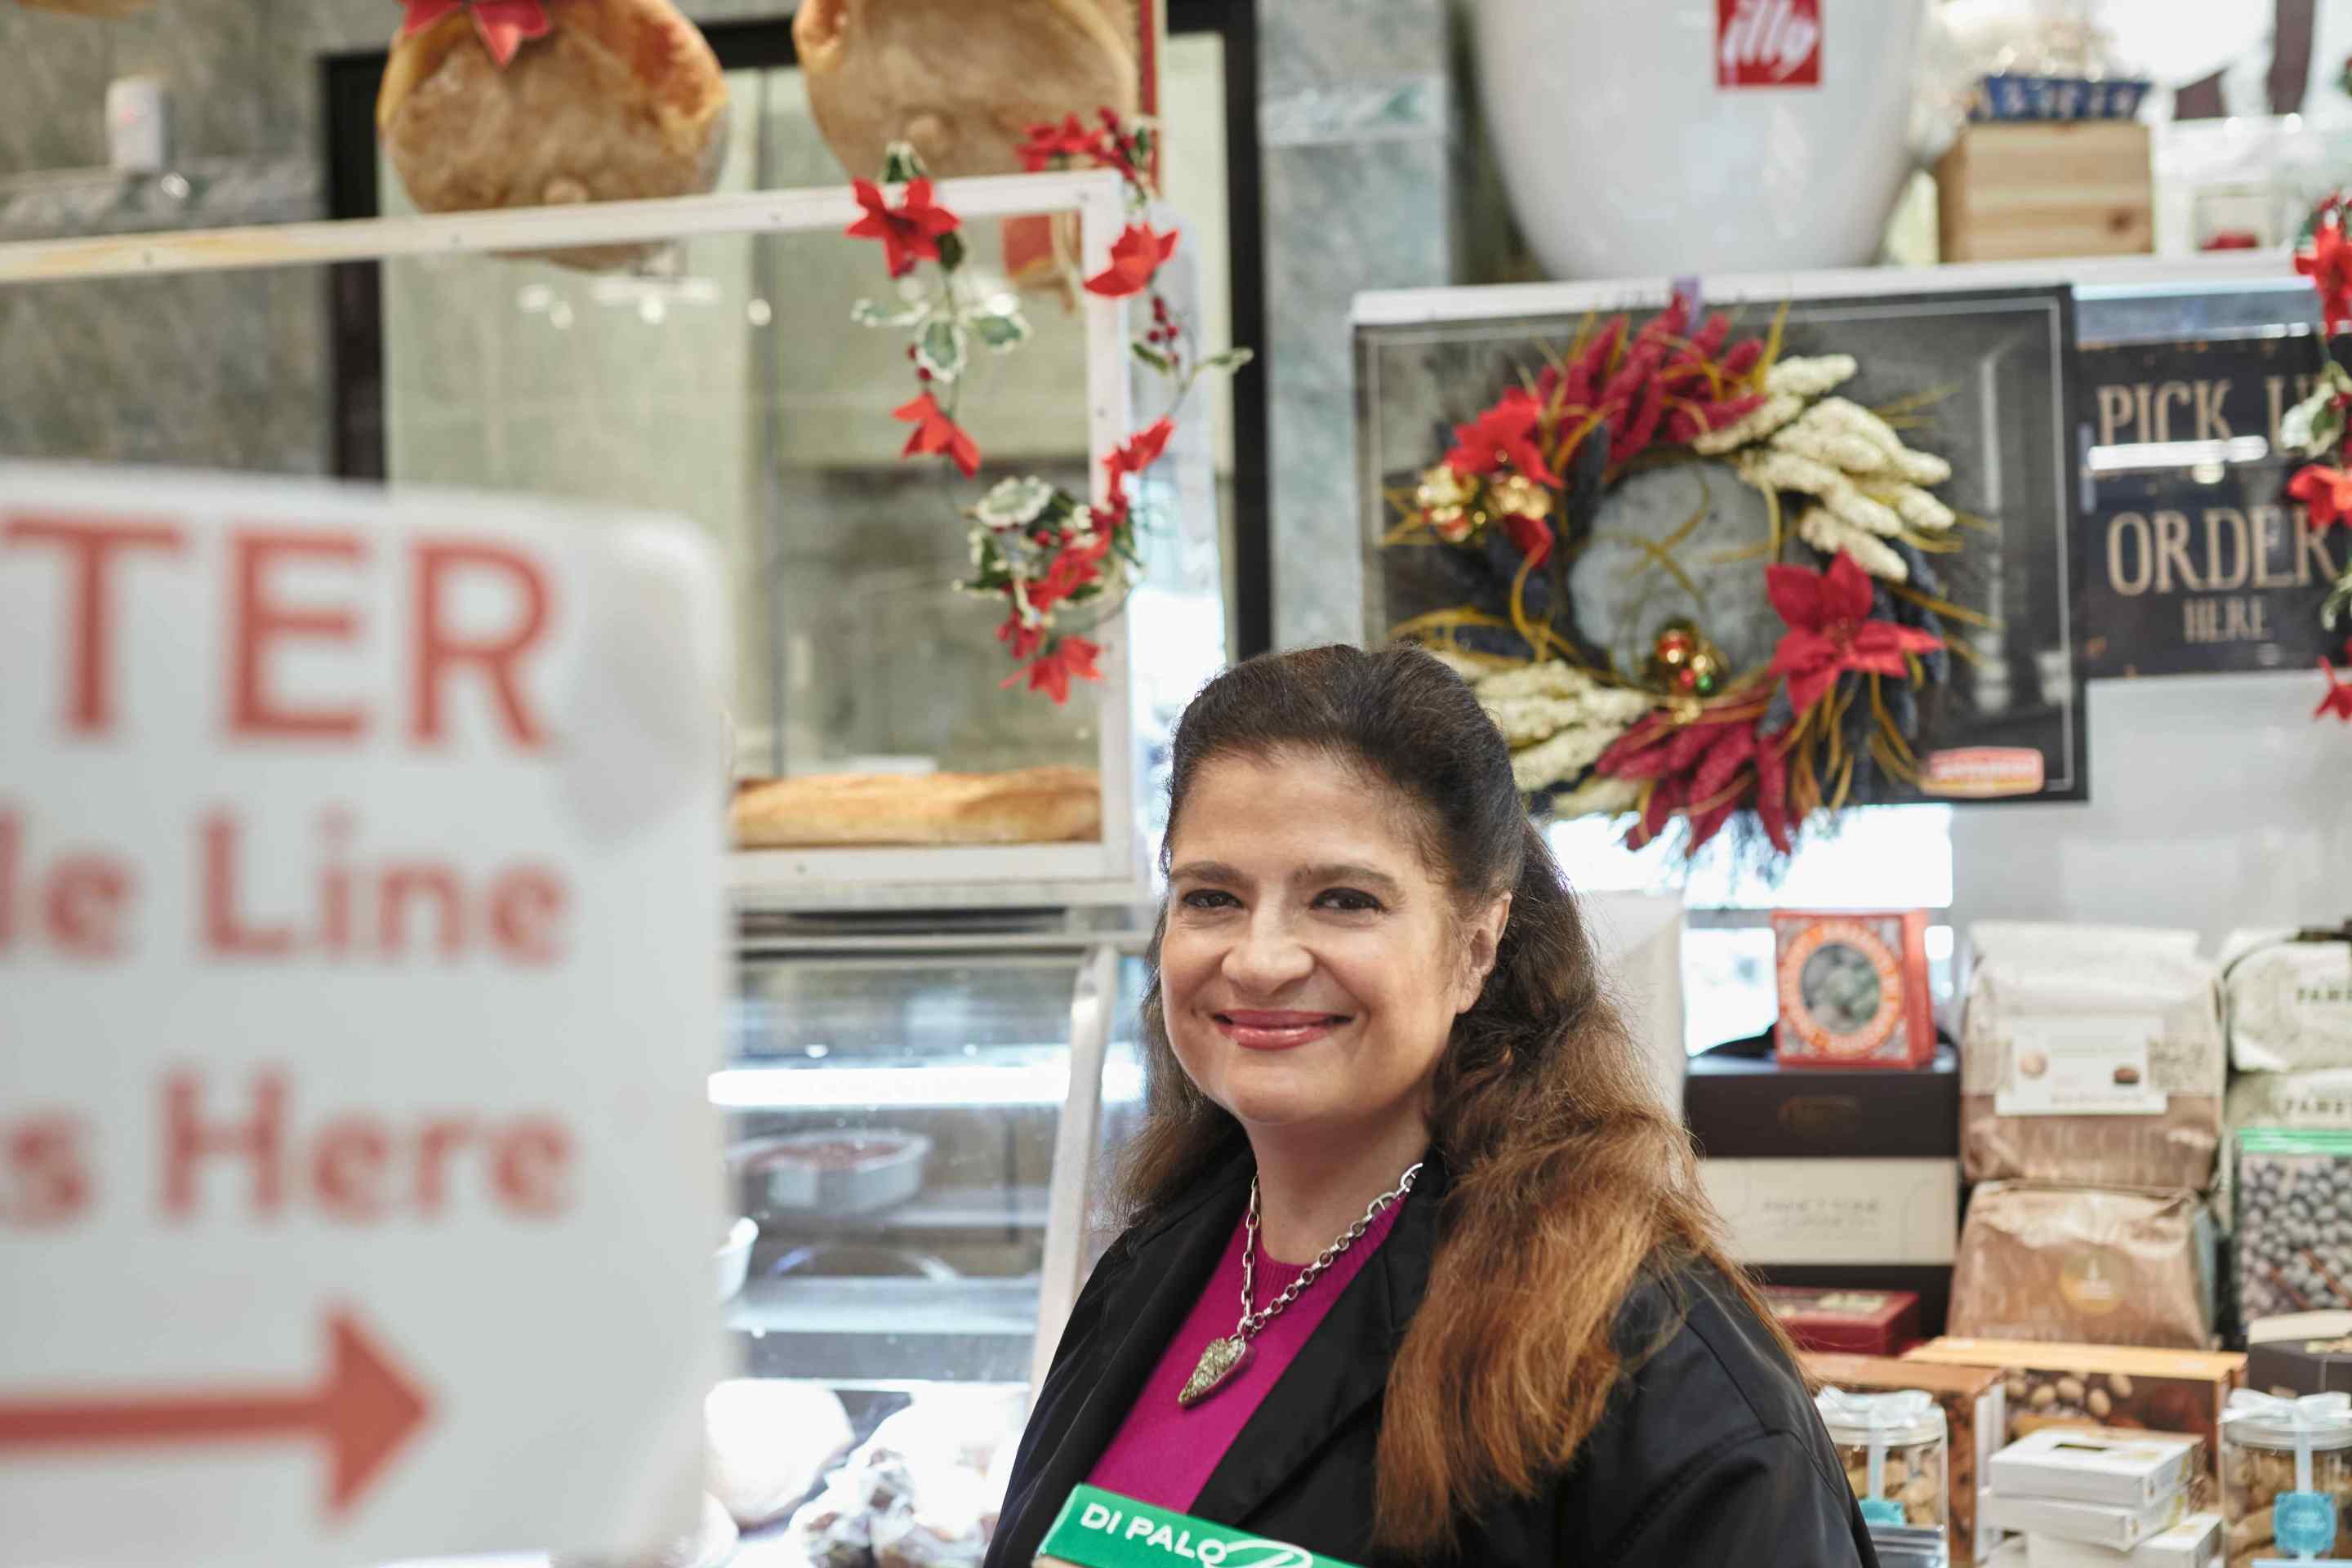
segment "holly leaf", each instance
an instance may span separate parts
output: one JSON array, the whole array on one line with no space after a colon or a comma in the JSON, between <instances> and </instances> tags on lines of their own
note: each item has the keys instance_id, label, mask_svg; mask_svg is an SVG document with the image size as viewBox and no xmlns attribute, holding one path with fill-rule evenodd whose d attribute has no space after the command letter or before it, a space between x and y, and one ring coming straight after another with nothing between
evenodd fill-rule
<instances>
[{"instance_id":1,"label":"holly leaf","mask_svg":"<svg viewBox=\"0 0 2352 1568\"><path fill-rule=\"evenodd\" d=\"M1145 342L1138 342L1131 345L1135 357L1142 363L1164 374L1173 374L1175 367L1172 359Z\"/></svg>"},{"instance_id":2,"label":"holly leaf","mask_svg":"<svg viewBox=\"0 0 2352 1568\"><path fill-rule=\"evenodd\" d=\"M2352 571L2348 571L2336 581L2321 606L2322 623L2331 631L2336 630L2347 609L2352 609Z\"/></svg>"},{"instance_id":3,"label":"holly leaf","mask_svg":"<svg viewBox=\"0 0 2352 1568\"><path fill-rule=\"evenodd\" d=\"M938 237L940 262L945 271L953 272L961 267L966 256L965 246L960 235L952 232Z\"/></svg>"},{"instance_id":4,"label":"holly leaf","mask_svg":"<svg viewBox=\"0 0 2352 1568\"><path fill-rule=\"evenodd\" d=\"M1233 372L1252 363L1255 357L1254 350L1247 347L1236 347L1209 357L1201 362L1200 368L1204 371Z\"/></svg>"},{"instance_id":5,"label":"holly leaf","mask_svg":"<svg viewBox=\"0 0 2352 1568\"><path fill-rule=\"evenodd\" d=\"M918 364L940 380L952 382L960 376L966 364L966 336L961 325L952 320L942 318L932 321L922 332L918 344Z\"/></svg>"},{"instance_id":6,"label":"holly leaf","mask_svg":"<svg viewBox=\"0 0 2352 1568\"><path fill-rule=\"evenodd\" d=\"M899 328L912 325L927 313L927 307L919 303L898 310L889 310L871 299L860 299L852 305L850 315L854 323L871 328Z\"/></svg>"},{"instance_id":7,"label":"holly leaf","mask_svg":"<svg viewBox=\"0 0 2352 1568\"><path fill-rule=\"evenodd\" d=\"M1018 346L1031 335L1031 328L1024 316L1016 310L1003 314L986 313L976 314L968 319L970 329L982 343L994 353L1005 353Z\"/></svg>"},{"instance_id":8,"label":"holly leaf","mask_svg":"<svg viewBox=\"0 0 2352 1568\"><path fill-rule=\"evenodd\" d=\"M925 176L928 172L919 155L908 142L891 142L886 148L881 183L887 184L900 184Z\"/></svg>"}]
</instances>

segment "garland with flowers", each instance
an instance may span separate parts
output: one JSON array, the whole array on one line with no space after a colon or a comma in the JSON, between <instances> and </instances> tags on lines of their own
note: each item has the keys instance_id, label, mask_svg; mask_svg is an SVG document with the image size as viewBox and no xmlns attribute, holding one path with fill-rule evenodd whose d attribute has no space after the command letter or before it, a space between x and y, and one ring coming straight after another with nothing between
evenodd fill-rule
<instances>
[{"instance_id":1,"label":"garland with flowers","mask_svg":"<svg viewBox=\"0 0 2352 1568\"><path fill-rule=\"evenodd\" d=\"M1839 812L1878 775L1915 784L1922 696L1949 679L1944 622L1990 623L1942 597L1935 559L1961 552L1963 517L1932 492L1952 476L1948 462L1905 444L1911 407L1875 412L1834 394L1860 369L1852 356L1782 357L1785 308L1767 335L1732 342L1733 321L1720 311L1694 327L1689 302L1679 297L1635 331L1628 315L1587 323L1567 351L1455 431L1453 449L1392 500L1402 516L1385 547L1436 547L1484 557L1497 586L1489 602L1417 616L1391 633L1428 647L1466 677L1512 746L1515 777L1534 807L1559 816L1638 814L1626 842L1638 848L1683 824L1685 854L1738 823L1774 855L1788 855L1809 817ZM1734 671L1696 624L1671 620L1656 635L1643 669L1622 671L1579 637L1570 618L1569 564L1588 543L1617 482L1667 463L1726 463L1766 504L1760 587L1785 626L1767 665ZM1671 539L1643 547L1662 569L1691 587L1672 551L1708 513L1706 504Z\"/></svg>"},{"instance_id":2,"label":"garland with flowers","mask_svg":"<svg viewBox=\"0 0 2352 1568\"><path fill-rule=\"evenodd\" d=\"M1029 173L1082 167L1115 169L1123 179L1129 221L1101 271L1082 280L1085 290L1106 299L1148 299L1152 321L1130 350L1170 390L1163 412L1106 458L1102 500L1094 503L1032 473L1003 478L960 515L968 520L972 573L958 585L1004 608L997 637L1019 667L1005 681L1066 702L1073 680L1099 679L1099 645L1087 636L1120 614L1143 568L1133 483L1160 459L1175 429L1177 416L1203 374L1237 369L1252 357L1245 347L1203 357L1191 325L1156 287L1160 270L1174 254L1179 236L1150 227L1152 129L1104 109L1091 126L1078 118L1033 127L1019 152ZM968 274L959 217L936 201L933 186L910 146L890 148L880 184L856 180L853 189L865 214L845 233L881 243L889 276L900 284L901 304L895 310L862 300L852 313L862 325L905 331L918 392L891 416L912 426L901 458L939 458L968 480L980 475L982 453L958 418L973 347L1002 354L1018 347L1031 333L1014 293L977 286Z\"/></svg>"},{"instance_id":3,"label":"garland with flowers","mask_svg":"<svg viewBox=\"0 0 2352 1568\"><path fill-rule=\"evenodd\" d=\"M2352 411L2352 378L2328 350L2328 342L2352 323L2352 241L2345 232L2347 195L2339 192L2322 202L2314 212L2295 255L2295 270L2311 279L2322 309L2319 384L2307 399L2289 411L2281 424L2282 444L2313 461L2294 473L2286 486L2286 493L2305 507L2305 527L2321 533L2339 523L2352 530L2352 470L2347 470L2347 411ZM2352 686L2338 679L2335 664L2324 656L2316 661L2327 683L2313 720L2334 714L2339 721L2352 721ZM2347 567L2326 594L2319 611L2323 626L2332 633L2340 629L2352 605L2352 567ZM2352 663L2352 637L2342 645L2345 660Z\"/></svg>"}]
</instances>

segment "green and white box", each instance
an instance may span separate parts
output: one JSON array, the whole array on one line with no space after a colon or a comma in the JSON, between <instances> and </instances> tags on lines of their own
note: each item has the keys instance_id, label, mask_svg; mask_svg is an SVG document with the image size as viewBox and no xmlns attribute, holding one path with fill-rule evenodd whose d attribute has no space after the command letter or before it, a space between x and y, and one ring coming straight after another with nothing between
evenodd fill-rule
<instances>
[{"instance_id":1,"label":"green and white box","mask_svg":"<svg viewBox=\"0 0 2352 1568\"><path fill-rule=\"evenodd\" d=\"M1034 1561L1041 1568L1354 1568L1338 1560L1315 1554L1297 1547L1265 1540L1246 1531L1154 1507L1088 1486L1076 1487Z\"/></svg>"}]
</instances>

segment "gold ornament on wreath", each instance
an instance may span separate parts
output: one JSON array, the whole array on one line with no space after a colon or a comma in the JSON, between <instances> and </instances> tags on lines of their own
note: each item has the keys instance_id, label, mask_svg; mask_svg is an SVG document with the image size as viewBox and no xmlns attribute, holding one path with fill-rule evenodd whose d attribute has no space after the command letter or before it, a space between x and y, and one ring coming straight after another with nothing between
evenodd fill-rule
<instances>
[{"instance_id":1,"label":"gold ornament on wreath","mask_svg":"<svg viewBox=\"0 0 2352 1568\"><path fill-rule=\"evenodd\" d=\"M1638 813L1628 844L1646 845L1681 820L1689 854L1734 823L1785 856L1805 823L1886 788L1917 784L1923 710L1948 682L1950 656L1970 657L1946 626L1991 623L1944 595L1938 561L1964 551L1964 526L1983 526L1936 494L1953 476L1948 461L1906 443L1932 395L1874 410L1839 394L1862 368L1852 355L1784 355L1785 306L1764 334L1735 341L1731 316L1717 311L1694 327L1691 302L1679 297L1637 329L1631 316L1588 317L1572 342L1454 431L1452 449L1390 499L1399 517L1383 547L1434 549L1469 602L1411 618L1390 632L1427 647L1468 679L1511 745L1516 780L1535 808L1560 816ZM1762 521L1748 531L1721 506L1711 477L1762 499ZM1641 624L1637 640L1611 650L1579 623L1595 617ZM1654 474L1696 487L1695 509L1668 496Z\"/></svg>"}]
</instances>

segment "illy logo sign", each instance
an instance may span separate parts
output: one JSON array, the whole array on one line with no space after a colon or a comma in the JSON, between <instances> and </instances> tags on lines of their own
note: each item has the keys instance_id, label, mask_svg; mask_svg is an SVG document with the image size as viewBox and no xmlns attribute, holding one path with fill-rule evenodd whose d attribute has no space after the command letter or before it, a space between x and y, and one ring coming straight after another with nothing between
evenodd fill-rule
<instances>
[{"instance_id":1,"label":"illy logo sign","mask_svg":"<svg viewBox=\"0 0 2352 1568\"><path fill-rule=\"evenodd\" d=\"M1717 0L1717 80L1719 88L1818 86L1821 79L1822 0Z\"/></svg>"}]
</instances>

